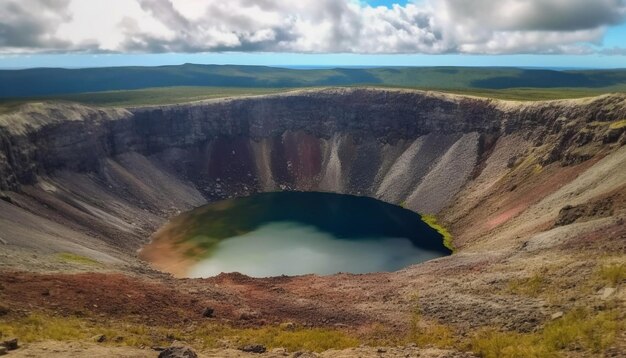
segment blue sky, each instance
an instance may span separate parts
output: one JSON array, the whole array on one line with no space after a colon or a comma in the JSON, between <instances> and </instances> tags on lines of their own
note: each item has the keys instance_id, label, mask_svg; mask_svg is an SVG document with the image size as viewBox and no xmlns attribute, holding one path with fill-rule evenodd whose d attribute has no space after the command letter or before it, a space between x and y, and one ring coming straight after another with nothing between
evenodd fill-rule
<instances>
[{"instance_id":1,"label":"blue sky","mask_svg":"<svg viewBox=\"0 0 626 358\"><path fill-rule=\"evenodd\" d=\"M604 47L622 47L626 46L626 24L623 24L619 26L614 26L609 28L606 35L604 39Z\"/></svg>"},{"instance_id":2,"label":"blue sky","mask_svg":"<svg viewBox=\"0 0 626 358\"><path fill-rule=\"evenodd\" d=\"M394 5L392 4L397 4L403 6L409 1L405 0L401 1L385 0L369 0L365 2L373 6L383 6L390 7Z\"/></svg>"},{"instance_id":3,"label":"blue sky","mask_svg":"<svg viewBox=\"0 0 626 358\"><path fill-rule=\"evenodd\" d=\"M288 66L497 66L587 68L626 68L626 0L527 0L521 3L517 0L425 0L403 1L381 0L302 0L296 3L272 0L270 7L250 7L249 1L233 0L226 3L215 0L67 0L55 2L35 0L41 11L34 11L19 0L1 0L0 13L11 15L0 17L0 28L7 29L0 33L0 68L121 66L126 65L165 65L186 63Z\"/></svg>"}]
</instances>

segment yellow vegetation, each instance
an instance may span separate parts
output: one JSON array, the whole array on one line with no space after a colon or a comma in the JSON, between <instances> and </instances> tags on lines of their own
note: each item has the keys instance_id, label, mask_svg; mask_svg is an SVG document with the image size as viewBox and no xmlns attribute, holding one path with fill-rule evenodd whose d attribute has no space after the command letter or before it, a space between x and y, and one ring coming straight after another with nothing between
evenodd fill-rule
<instances>
[{"instance_id":1,"label":"yellow vegetation","mask_svg":"<svg viewBox=\"0 0 626 358\"><path fill-rule=\"evenodd\" d=\"M424 322L421 318L421 314L418 301L418 296L416 295L411 299L414 303L412 315L410 336L409 341L416 344L420 347L451 348L455 347L458 343L455 337L455 332L448 326L432 322Z\"/></svg>"},{"instance_id":2,"label":"yellow vegetation","mask_svg":"<svg viewBox=\"0 0 626 358\"><path fill-rule=\"evenodd\" d=\"M587 126L592 128L597 127L605 127L607 126L607 124L610 129L620 129L626 127L626 119L623 119L618 121L612 122L606 122L596 121L588 123Z\"/></svg>"},{"instance_id":3,"label":"yellow vegetation","mask_svg":"<svg viewBox=\"0 0 626 358\"><path fill-rule=\"evenodd\" d=\"M610 127L608 128L613 129L620 129L626 127L626 119L625 119L611 123Z\"/></svg>"},{"instance_id":4,"label":"yellow vegetation","mask_svg":"<svg viewBox=\"0 0 626 358\"><path fill-rule=\"evenodd\" d=\"M76 264L92 266L99 265L101 264L99 262L90 258L71 253L67 252L57 254L57 259L62 262L70 264Z\"/></svg>"},{"instance_id":5,"label":"yellow vegetation","mask_svg":"<svg viewBox=\"0 0 626 358\"><path fill-rule=\"evenodd\" d=\"M371 346L401 346L410 343L410 337L396 333L398 332L390 327L389 327L379 323L374 323L374 324L366 328L362 333L360 338L362 343Z\"/></svg>"},{"instance_id":6,"label":"yellow vegetation","mask_svg":"<svg viewBox=\"0 0 626 358\"><path fill-rule=\"evenodd\" d=\"M116 322L109 322L105 324L98 324L84 319L73 317L59 317L40 314L33 314L23 318L11 320L0 320L0 337L17 336L24 342L30 342L50 340L63 341L84 341L101 334L107 337L105 344L134 346L167 345L174 339L185 342L197 347L212 348L220 346L220 339L239 345L252 344L263 344L269 348L282 347L292 351L305 350L317 352L333 348L338 349L343 349L359 345L358 339L338 330L317 328L313 329L298 328L290 330L276 326L242 329L210 323L199 325L189 329L171 328L157 326L153 327L140 324Z\"/></svg>"},{"instance_id":7,"label":"yellow vegetation","mask_svg":"<svg viewBox=\"0 0 626 358\"><path fill-rule=\"evenodd\" d=\"M443 243L445 247L449 249L453 252L455 251L455 247L454 247L452 234L443 226L438 223L437 218L433 215L423 215L422 218L423 221L436 231L443 236Z\"/></svg>"},{"instance_id":8,"label":"yellow vegetation","mask_svg":"<svg viewBox=\"0 0 626 358\"><path fill-rule=\"evenodd\" d=\"M435 323L428 323L426 324L416 326L413 332L411 341L421 347L433 347L442 349L455 347L457 344L457 340L454 331L448 326Z\"/></svg>"},{"instance_id":9,"label":"yellow vegetation","mask_svg":"<svg viewBox=\"0 0 626 358\"><path fill-rule=\"evenodd\" d=\"M606 265L600 268L599 273L602 280L614 287L615 287L622 283L626 278L626 264L609 264L611 265Z\"/></svg>"},{"instance_id":10,"label":"yellow vegetation","mask_svg":"<svg viewBox=\"0 0 626 358\"><path fill-rule=\"evenodd\" d=\"M617 334L625 329L625 325L616 311L601 312L593 315L586 309L578 308L567 314L560 319L548 323L541 331L534 333L500 332L492 329L485 329L475 335L470 344L472 351L484 358L549 357L558 357L562 351L572 351L581 349L598 353L614 344Z\"/></svg>"},{"instance_id":11,"label":"yellow vegetation","mask_svg":"<svg viewBox=\"0 0 626 358\"><path fill-rule=\"evenodd\" d=\"M541 293L542 293L547 284L545 277L539 273L535 273L533 276L526 278L511 280L508 285L508 288L511 293L519 295L524 295L533 297L537 297Z\"/></svg>"}]
</instances>

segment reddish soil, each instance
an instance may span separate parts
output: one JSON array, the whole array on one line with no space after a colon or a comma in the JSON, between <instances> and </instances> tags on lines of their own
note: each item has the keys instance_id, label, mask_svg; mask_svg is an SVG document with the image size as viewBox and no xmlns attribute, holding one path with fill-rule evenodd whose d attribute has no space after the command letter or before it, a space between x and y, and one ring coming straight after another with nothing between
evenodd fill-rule
<instances>
[{"instance_id":1,"label":"reddish soil","mask_svg":"<svg viewBox=\"0 0 626 358\"><path fill-rule=\"evenodd\" d=\"M182 291L173 289L162 283L143 280L119 274L88 273L84 274L57 274L43 275L19 272L19 273L0 273L0 297L11 309L24 309L30 311L52 311L59 314L80 316L103 315L112 318L122 318L144 322L164 324L181 322L197 319L208 305L223 307L223 305L211 300L209 295L203 299Z\"/></svg>"},{"instance_id":2,"label":"reddish soil","mask_svg":"<svg viewBox=\"0 0 626 358\"><path fill-rule=\"evenodd\" d=\"M541 173L533 174L533 166L525 168L512 177L502 181L492 194L476 207L469 216L454 225L456 227L462 227L463 239L455 240L455 244L462 246L467 241L471 241L506 223L570 182L597 163L602 158L598 157L578 165L570 167L562 167L553 165L545 168ZM537 232L547 228L541 225L537 225ZM478 218L489 218L485 221Z\"/></svg>"},{"instance_id":3,"label":"reddish soil","mask_svg":"<svg viewBox=\"0 0 626 358\"><path fill-rule=\"evenodd\" d=\"M313 292L320 293L306 284L307 277L279 277L264 279L254 279L238 274L224 274L208 280L141 279L120 274L93 273L75 274L51 274L47 275L19 272L5 272L0 274L0 299L13 311L50 311L56 314L79 316L103 316L145 323L166 325L208 319L201 315L205 308L210 307L215 310L215 319L242 326L261 325L269 323L293 322L311 326L358 326L369 321L365 316L346 311L334 301L341 297L337 295L316 296Z\"/></svg>"},{"instance_id":4,"label":"reddish soil","mask_svg":"<svg viewBox=\"0 0 626 358\"><path fill-rule=\"evenodd\" d=\"M295 133L293 134L288 134L284 136L284 149L287 160L291 165L290 171L294 182L301 182L302 187L309 189L312 187L315 179L320 174L322 157L319 139L304 133Z\"/></svg>"}]
</instances>

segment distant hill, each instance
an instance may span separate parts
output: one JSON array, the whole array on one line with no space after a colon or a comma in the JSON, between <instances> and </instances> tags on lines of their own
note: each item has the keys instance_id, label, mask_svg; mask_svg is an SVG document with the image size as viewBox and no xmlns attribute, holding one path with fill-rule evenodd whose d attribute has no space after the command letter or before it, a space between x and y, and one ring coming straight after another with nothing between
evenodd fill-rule
<instances>
[{"instance_id":1,"label":"distant hill","mask_svg":"<svg viewBox=\"0 0 626 358\"><path fill-rule=\"evenodd\" d=\"M626 70L571 70L563 71L539 69L442 67L407 67L312 69L289 69L258 66L208 65L185 64L174 66L146 67L120 67L77 69L43 68L20 70L0 70L0 99L51 96L91 92L114 91L179 86L196 87L247 88L283 88L367 85L452 90L502 90L518 88L529 88L548 89L563 88L601 92L626 92Z\"/></svg>"}]
</instances>

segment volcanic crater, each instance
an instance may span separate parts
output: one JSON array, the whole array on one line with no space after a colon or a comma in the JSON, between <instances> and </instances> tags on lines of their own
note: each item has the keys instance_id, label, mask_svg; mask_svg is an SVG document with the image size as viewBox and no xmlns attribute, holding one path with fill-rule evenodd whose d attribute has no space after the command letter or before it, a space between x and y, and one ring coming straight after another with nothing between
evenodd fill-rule
<instances>
[{"instance_id":1,"label":"volcanic crater","mask_svg":"<svg viewBox=\"0 0 626 358\"><path fill-rule=\"evenodd\" d=\"M597 278L599 266L622 262L626 249L626 169L626 95L618 94L582 99L538 102L514 102L421 91L367 88L334 88L161 106L104 109L63 102L28 103L11 113L0 114L0 285L0 296L13 313L27 310L140 321L160 325L187 325L207 319L197 312L212 306L215 320L236 326L257 327L288 322L306 327L331 327L368 335L380 327L392 333L408 331L416 305L423 322L447 326L461 337L483 327L524 333L539 330L554 314L583 306L604 305L603 289L612 285ZM203 279L176 279L139 259L136 252L172 217L213 201L275 191L328 192L370 197L434 217L453 237L454 254L389 273L286 276L257 279L234 273ZM540 275L539 293L525 294L514 287ZM623 289L612 295L623 302ZM613 349L626 349L623 339Z\"/></svg>"}]
</instances>

